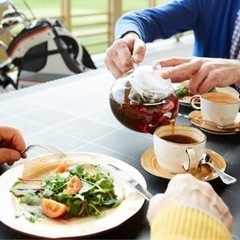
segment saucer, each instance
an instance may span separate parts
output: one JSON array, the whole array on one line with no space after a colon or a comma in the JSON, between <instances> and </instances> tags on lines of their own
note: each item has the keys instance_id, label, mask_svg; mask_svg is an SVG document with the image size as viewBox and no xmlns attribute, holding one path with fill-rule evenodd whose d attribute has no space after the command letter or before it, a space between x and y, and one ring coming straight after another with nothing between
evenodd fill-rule
<instances>
[{"instance_id":1,"label":"saucer","mask_svg":"<svg viewBox=\"0 0 240 240\"><path fill-rule=\"evenodd\" d=\"M173 174L161 168L158 164L154 153L154 149L150 148L143 153L141 157L141 164L144 169L151 174L155 176L164 178L169 179L170 179L176 174ZM192 175L199 179L205 181L209 181L217 178L218 177L217 173L213 170L207 165L200 165L197 172ZM224 158L220 155L212 150L206 149L206 152L211 156L212 162L214 165L223 171L225 171L227 164Z\"/></svg>"},{"instance_id":2,"label":"saucer","mask_svg":"<svg viewBox=\"0 0 240 240\"><path fill-rule=\"evenodd\" d=\"M240 132L240 130L239 128L233 129L220 129L212 125L202 121L202 116L201 111L195 110L188 115L189 119L193 125L194 125L200 128L204 131L214 134L219 135L227 135L234 134L238 132ZM238 114L235 121L238 122L240 121L240 113L238 113ZM192 118L198 118L196 119L190 119Z\"/></svg>"}]
</instances>

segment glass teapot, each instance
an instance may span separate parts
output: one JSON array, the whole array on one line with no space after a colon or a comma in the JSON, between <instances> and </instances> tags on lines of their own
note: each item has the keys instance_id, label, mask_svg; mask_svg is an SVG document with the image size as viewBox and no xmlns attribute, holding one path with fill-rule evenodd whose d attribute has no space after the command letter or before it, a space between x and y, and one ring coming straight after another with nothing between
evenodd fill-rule
<instances>
[{"instance_id":1,"label":"glass teapot","mask_svg":"<svg viewBox=\"0 0 240 240\"><path fill-rule=\"evenodd\" d=\"M157 127L164 125L174 124L178 113L179 105L178 99L176 96L170 80L166 80L161 78L159 73L161 69L160 65L156 65L152 66L148 65L142 65L137 67L115 81L111 89L109 98L110 100L110 106L113 113L117 120L129 129L139 132L148 133L154 134L153 133Z\"/></svg>"}]
</instances>

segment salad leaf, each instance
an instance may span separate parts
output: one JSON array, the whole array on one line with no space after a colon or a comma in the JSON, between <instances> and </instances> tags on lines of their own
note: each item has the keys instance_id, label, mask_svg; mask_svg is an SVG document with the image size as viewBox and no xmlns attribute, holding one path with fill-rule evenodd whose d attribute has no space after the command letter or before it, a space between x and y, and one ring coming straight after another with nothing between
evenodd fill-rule
<instances>
[{"instance_id":1,"label":"salad leaf","mask_svg":"<svg viewBox=\"0 0 240 240\"><path fill-rule=\"evenodd\" d=\"M17 216L17 217L21 217L19 216L24 215L26 219L33 223L37 221L39 217L44 217L44 215L43 215L41 210L39 206L34 206L23 203L21 205L21 210Z\"/></svg>"},{"instance_id":2,"label":"salad leaf","mask_svg":"<svg viewBox=\"0 0 240 240\"><path fill-rule=\"evenodd\" d=\"M178 87L175 91L177 98L180 99L187 96L190 96L188 86L184 85L182 85ZM216 87L212 88L209 92L216 92L216 88L214 88Z\"/></svg>"},{"instance_id":3,"label":"salad leaf","mask_svg":"<svg viewBox=\"0 0 240 240\"><path fill-rule=\"evenodd\" d=\"M175 90L175 91L177 98L181 99L182 98L189 95L188 88L187 86L183 85L179 87L177 87L179 88Z\"/></svg>"},{"instance_id":4,"label":"salad leaf","mask_svg":"<svg viewBox=\"0 0 240 240\"><path fill-rule=\"evenodd\" d=\"M68 167L67 172L59 173L53 172L47 175L40 181L38 185L32 185L26 182L28 181L18 181L14 183L10 190L18 200L23 210L23 214L29 221L34 222L38 218L43 216L41 209L41 199L45 198L53 200L63 204L67 207L68 211L62 218L89 216L99 217L103 215L103 211L104 209L117 207L124 199L118 199L118 197L115 193L113 179L110 175L101 169L100 165L91 165L91 169L89 172L89 165L79 164ZM63 191L66 188L69 181L73 176L77 176L81 180L82 186L78 193L70 194Z\"/></svg>"},{"instance_id":5,"label":"salad leaf","mask_svg":"<svg viewBox=\"0 0 240 240\"><path fill-rule=\"evenodd\" d=\"M42 190L41 189L40 187L36 185L26 184L19 181L15 182L13 186L10 188L10 192L11 192L16 196L14 197L18 197L20 198L29 194L33 194L37 193Z\"/></svg>"}]
</instances>

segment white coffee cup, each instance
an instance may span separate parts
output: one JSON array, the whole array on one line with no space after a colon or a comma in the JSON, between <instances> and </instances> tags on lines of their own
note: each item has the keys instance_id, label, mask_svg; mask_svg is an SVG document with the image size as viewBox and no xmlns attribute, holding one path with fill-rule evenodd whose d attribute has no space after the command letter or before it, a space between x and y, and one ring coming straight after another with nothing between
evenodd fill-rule
<instances>
[{"instance_id":1,"label":"white coffee cup","mask_svg":"<svg viewBox=\"0 0 240 240\"><path fill-rule=\"evenodd\" d=\"M239 111L240 105L240 101L238 97L234 95L228 93L218 92L208 92L210 93L205 93L201 95L196 95L192 97L191 102L191 106L196 109L201 111L202 116L203 120L211 121L217 124L217 125L224 126L229 125L233 123Z\"/></svg>"},{"instance_id":2,"label":"white coffee cup","mask_svg":"<svg viewBox=\"0 0 240 240\"><path fill-rule=\"evenodd\" d=\"M162 126L156 129L153 135L154 152L156 157L157 162L161 168L171 173L176 173L193 172L197 170L200 160L202 156L205 151L206 139L206 135L196 128L189 126L182 126L176 125L174 126L169 125L165 126ZM177 142L172 141L174 138ZM194 141L188 141L192 139ZM167 137L169 139L164 139ZM180 142L178 141L180 137Z\"/></svg>"}]
</instances>

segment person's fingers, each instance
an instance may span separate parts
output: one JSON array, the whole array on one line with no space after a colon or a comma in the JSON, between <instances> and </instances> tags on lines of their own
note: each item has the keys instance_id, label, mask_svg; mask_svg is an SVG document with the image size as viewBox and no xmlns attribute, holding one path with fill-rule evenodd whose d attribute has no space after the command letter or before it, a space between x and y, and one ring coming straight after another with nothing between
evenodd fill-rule
<instances>
[{"instance_id":1,"label":"person's fingers","mask_svg":"<svg viewBox=\"0 0 240 240\"><path fill-rule=\"evenodd\" d=\"M25 150L26 146L25 142L21 133L18 129L8 126L1 126L0 131L0 147L5 148L7 148L18 151L19 153L20 155L21 153L21 152ZM24 153L22 157L26 157L26 153L25 155Z\"/></svg>"},{"instance_id":2,"label":"person's fingers","mask_svg":"<svg viewBox=\"0 0 240 240\"><path fill-rule=\"evenodd\" d=\"M160 64L160 65L162 68L167 67L172 67L185 63L190 62L192 58L175 57L171 57L169 58L165 58L157 60L154 61L153 64Z\"/></svg>"},{"instance_id":3,"label":"person's fingers","mask_svg":"<svg viewBox=\"0 0 240 240\"><path fill-rule=\"evenodd\" d=\"M207 185L207 184L203 182L202 186L203 192L202 191L203 196L208 199L207 203L208 203L206 210L211 214L216 217L220 220L226 225L230 232L232 231L233 223L233 218L229 210L229 209L223 200L218 195L210 184Z\"/></svg>"},{"instance_id":4,"label":"person's fingers","mask_svg":"<svg viewBox=\"0 0 240 240\"><path fill-rule=\"evenodd\" d=\"M114 42L114 44L106 50L106 53L104 61L106 66L109 71L111 71L115 78L117 78L121 76L125 73L126 73L133 68L133 63L141 63L143 60L145 55L146 47L144 42L138 38L136 37L128 37L121 39L120 39Z\"/></svg>"},{"instance_id":5,"label":"person's fingers","mask_svg":"<svg viewBox=\"0 0 240 240\"><path fill-rule=\"evenodd\" d=\"M110 58L106 52L105 60L104 58L105 64L107 68L112 74L116 79L122 75L125 73L119 69L117 65L116 65L114 61L112 61L111 56Z\"/></svg>"},{"instance_id":6,"label":"person's fingers","mask_svg":"<svg viewBox=\"0 0 240 240\"><path fill-rule=\"evenodd\" d=\"M206 80L208 76L208 72L199 70L199 71L192 75L188 84L188 89L189 91L192 95L196 94L200 94L204 93L203 90L204 88L209 90L206 91L206 92L211 89L209 85L208 87L206 84Z\"/></svg>"},{"instance_id":7,"label":"person's fingers","mask_svg":"<svg viewBox=\"0 0 240 240\"><path fill-rule=\"evenodd\" d=\"M191 175L191 174L188 173L184 174L178 174L173 177L169 183L167 187L166 192L168 192L172 191L172 188L174 193L175 189L179 189L178 186L179 184L177 183L181 182L182 183L180 187L184 187L188 185L187 183L190 182L195 181L196 178Z\"/></svg>"},{"instance_id":8,"label":"person's fingers","mask_svg":"<svg viewBox=\"0 0 240 240\"><path fill-rule=\"evenodd\" d=\"M174 66L175 67L167 67L165 70L163 67L160 73L161 77L170 79L174 82L179 82L190 79L191 78L193 74L197 72L201 66L203 62L202 60L197 59L189 62L182 63L182 64Z\"/></svg>"},{"instance_id":9,"label":"person's fingers","mask_svg":"<svg viewBox=\"0 0 240 240\"><path fill-rule=\"evenodd\" d=\"M147 217L151 225L151 223L155 216L159 211L167 206L172 205L186 205L196 207L204 211L223 222L230 231L232 230L232 226L233 222L232 220L232 216L227 206L214 190L212 186L207 182L201 181L197 179L190 174L178 174L171 179L166 190L164 194L157 195L151 199L148 210Z\"/></svg>"},{"instance_id":10,"label":"person's fingers","mask_svg":"<svg viewBox=\"0 0 240 240\"><path fill-rule=\"evenodd\" d=\"M104 57L105 64L108 70L111 71L115 78L117 78L132 69L132 58L131 60L132 52L132 46L134 42L134 39L130 38L132 39L120 39L114 42L114 44L107 49L106 52L105 59Z\"/></svg>"},{"instance_id":11,"label":"person's fingers","mask_svg":"<svg viewBox=\"0 0 240 240\"><path fill-rule=\"evenodd\" d=\"M175 177L171 180L165 193L165 197L168 198L168 203L182 204L186 203L190 205L199 207L220 220L225 224L230 231L232 230L232 226L233 222L232 220L232 216L227 206L224 202L218 195L213 188L208 182L201 181L188 174L180 175Z\"/></svg>"},{"instance_id":12,"label":"person's fingers","mask_svg":"<svg viewBox=\"0 0 240 240\"><path fill-rule=\"evenodd\" d=\"M193 94L201 94L209 91L215 87L220 85L222 84L219 84L223 76L221 76L221 71L218 70L215 65L210 62L206 62L208 61L204 62L203 62L201 66L197 72L193 74L191 80L190 78L189 87L189 91Z\"/></svg>"},{"instance_id":13,"label":"person's fingers","mask_svg":"<svg viewBox=\"0 0 240 240\"><path fill-rule=\"evenodd\" d=\"M22 154L20 153L23 152L26 148L26 144L24 140L22 135L18 129L17 132L13 135L12 142L12 143L14 147L20 154L22 158L26 158L27 154L26 156L26 153Z\"/></svg>"},{"instance_id":14,"label":"person's fingers","mask_svg":"<svg viewBox=\"0 0 240 240\"><path fill-rule=\"evenodd\" d=\"M134 42L133 48L132 55L133 62L138 64L141 63L144 59L145 54L146 50L146 46L144 42L140 39L136 38Z\"/></svg>"},{"instance_id":15,"label":"person's fingers","mask_svg":"<svg viewBox=\"0 0 240 240\"><path fill-rule=\"evenodd\" d=\"M238 81L238 75L239 63L234 60L218 59L209 59L205 58L204 60L203 58L203 63L197 72L193 74L192 78L190 79L189 86L190 92L193 94L201 94L209 91L215 87L226 87Z\"/></svg>"},{"instance_id":16,"label":"person's fingers","mask_svg":"<svg viewBox=\"0 0 240 240\"><path fill-rule=\"evenodd\" d=\"M9 165L12 165L13 163L21 158L21 154L18 151L5 148L0 148L0 164L7 163L9 163Z\"/></svg>"},{"instance_id":17,"label":"person's fingers","mask_svg":"<svg viewBox=\"0 0 240 240\"><path fill-rule=\"evenodd\" d=\"M163 200L164 196L164 194L157 194L155 195L154 195L149 204L148 210L147 213L147 218L150 224L151 224L152 221L159 210L159 209L164 208L164 204L162 200ZM162 204L159 204L160 203Z\"/></svg>"},{"instance_id":18,"label":"person's fingers","mask_svg":"<svg viewBox=\"0 0 240 240\"><path fill-rule=\"evenodd\" d=\"M216 86L209 75L202 75L198 77L197 76L193 76L191 80L190 78L189 85L189 91L192 95L196 94L200 94L208 92Z\"/></svg>"},{"instance_id":19,"label":"person's fingers","mask_svg":"<svg viewBox=\"0 0 240 240\"><path fill-rule=\"evenodd\" d=\"M124 74L131 66L130 67L126 66L129 64L125 63L125 60L127 63L126 57L123 58L125 59L120 59L119 56L118 52L115 51L113 47L113 46L107 49L104 61L105 61L105 64L108 70L112 73L115 78L117 78ZM129 62L131 65L130 59L129 58ZM126 54L124 54L122 55L126 56ZM121 51L125 51L123 50L118 50Z\"/></svg>"}]
</instances>

